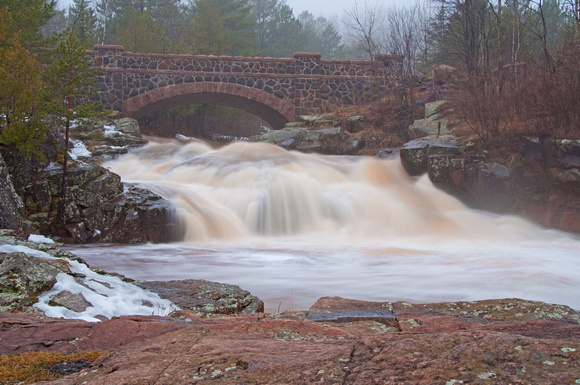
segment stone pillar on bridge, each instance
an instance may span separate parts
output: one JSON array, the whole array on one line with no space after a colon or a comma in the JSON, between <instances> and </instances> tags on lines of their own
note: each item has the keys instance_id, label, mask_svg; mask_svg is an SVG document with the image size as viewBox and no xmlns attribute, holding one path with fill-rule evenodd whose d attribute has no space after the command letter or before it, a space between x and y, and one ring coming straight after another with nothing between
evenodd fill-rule
<instances>
[{"instance_id":1,"label":"stone pillar on bridge","mask_svg":"<svg viewBox=\"0 0 580 385\"><path fill-rule=\"evenodd\" d=\"M321 73L321 68L320 66L322 53L302 52L297 52L293 54L296 63L295 65L296 71L294 72L298 75L315 75Z\"/></svg>"},{"instance_id":2,"label":"stone pillar on bridge","mask_svg":"<svg viewBox=\"0 0 580 385\"><path fill-rule=\"evenodd\" d=\"M321 81L316 75L321 75L321 53L302 52L298 52L293 54L295 61L295 77L293 80L294 84L295 96L294 100L296 117L311 114L314 112L320 112L321 100L316 96L321 86Z\"/></svg>"},{"instance_id":3,"label":"stone pillar on bridge","mask_svg":"<svg viewBox=\"0 0 580 385\"><path fill-rule=\"evenodd\" d=\"M122 111L123 103L124 77L123 66L123 55L124 47L120 45L95 45L92 54L94 65L101 68L95 87L100 91L96 95L96 101L102 104L105 109L111 110Z\"/></svg>"}]
</instances>

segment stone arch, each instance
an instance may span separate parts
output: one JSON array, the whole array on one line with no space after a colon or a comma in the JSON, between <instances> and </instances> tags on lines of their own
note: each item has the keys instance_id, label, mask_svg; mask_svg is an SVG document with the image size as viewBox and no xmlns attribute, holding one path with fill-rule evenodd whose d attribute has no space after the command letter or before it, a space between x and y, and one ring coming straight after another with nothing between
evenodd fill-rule
<instances>
[{"instance_id":1,"label":"stone arch","mask_svg":"<svg viewBox=\"0 0 580 385\"><path fill-rule=\"evenodd\" d=\"M220 104L238 108L259 116L275 129L281 129L287 122L295 120L294 106L291 101L278 98L273 95L258 89L231 83L199 82L201 83L185 83L163 87L159 87L128 99L123 102L123 117L139 118L148 112L162 108L184 104L201 103Z\"/></svg>"}]
</instances>

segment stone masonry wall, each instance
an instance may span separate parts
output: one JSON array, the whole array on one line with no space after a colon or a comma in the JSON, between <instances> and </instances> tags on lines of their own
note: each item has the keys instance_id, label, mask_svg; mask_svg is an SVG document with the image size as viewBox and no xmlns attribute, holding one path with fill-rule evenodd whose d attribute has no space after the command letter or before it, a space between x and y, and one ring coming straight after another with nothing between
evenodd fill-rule
<instances>
[{"instance_id":1,"label":"stone masonry wall","mask_svg":"<svg viewBox=\"0 0 580 385\"><path fill-rule=\"evenodd\" d=\"M320 53L295 53L293 58L256 58L228 56L146 54L125 52L122 46L108 45L96 45L93 51L87 52L96 67L102 67L96 86L98 90L94 97L104 108L131 113L123 104L139 95L141 103L145 94L156 89L191 83L202 84L206 83L231 84L261 91L273 97L264 98L263 103L283 114L280 110L282 104L278 100L294 106L294 118L300 115L326 112L341 106L362 103L373 89L384 90L397 84L401 74L402 56L385 56L374 62L354 61L323 61ZM172 93L158 93L160 99ZM181 86L180 90L201 89ZM146 99L153 103L159 101L154 97ZM294 119L286 113L286 119ZM226 94L228 88L223 88Z\"/></svg>"}]
</instances>

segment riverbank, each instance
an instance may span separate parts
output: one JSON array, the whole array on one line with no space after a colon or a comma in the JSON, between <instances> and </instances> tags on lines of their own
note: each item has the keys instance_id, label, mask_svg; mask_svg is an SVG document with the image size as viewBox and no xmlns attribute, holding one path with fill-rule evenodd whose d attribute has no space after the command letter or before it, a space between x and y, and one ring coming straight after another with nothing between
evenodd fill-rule
<instances>
[{"instance_id":1,"label":"riverbank","mask_svg":"<svg viewBox=\"0 0 580 385\"><path fill-rule=\"evenodd\" d=\"M175 312L168 318L145 316L120 317L97 324L80 321L55 320L36 315L0 313L2 346L1 354L12 354L29 350L52 352L98 350L104 352L97 360L85 363L86 368L55 381L38 383L57 385L80 384L237 384L243 383L328 384L459 384L463 383L572 384L580 382L580 336L579 313L564 307L514 299L416 305L404 302L378 303L355 301L336 297L321 299L306 312L287 312L276 314L201 317L188 311Z\"/></svg>"}]
</instances>

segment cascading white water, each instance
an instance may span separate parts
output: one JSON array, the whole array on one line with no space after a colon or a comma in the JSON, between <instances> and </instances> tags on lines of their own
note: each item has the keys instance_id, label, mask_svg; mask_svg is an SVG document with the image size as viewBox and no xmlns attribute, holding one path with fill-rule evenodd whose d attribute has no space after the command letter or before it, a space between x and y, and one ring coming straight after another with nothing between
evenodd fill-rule
<instances>
[{"instance_id":1,"label":"cascading white water","mask_svg":"<svg viewBox=\"0 0 580 385\"><path fill-rule=\"evenodd\" d=\"M106 165L125 181L138 182L174 202L186 231L186 240L180 244L108 247L106 253L99 247L80 248L75 251L93 266L115 271L137 279L208 279L240 285L265 300L268 309L306 308L320 296L331 295L373 300L449 301L505 297L519 297L566 304L580 309L580 242L577 237L561 232L545 230L516 217L498 216L468 209L457 200L433 187L427 177L413 178L406 175L399 162L363 157L333 157L292 152L268 144L240 142L215 150L203 143L153 142L144 148Z\"/></svg>"}]
</instances>

